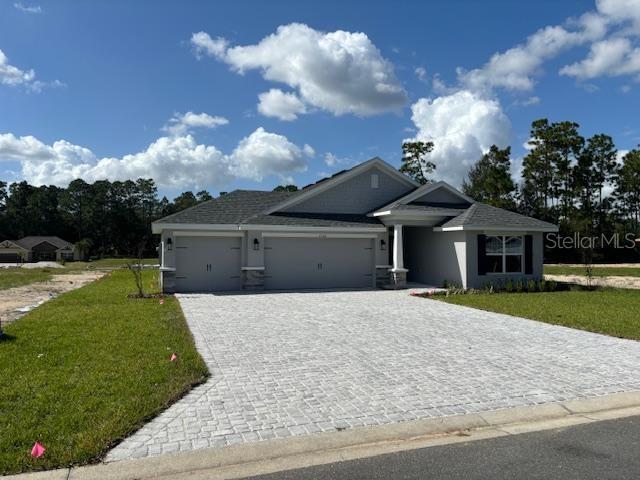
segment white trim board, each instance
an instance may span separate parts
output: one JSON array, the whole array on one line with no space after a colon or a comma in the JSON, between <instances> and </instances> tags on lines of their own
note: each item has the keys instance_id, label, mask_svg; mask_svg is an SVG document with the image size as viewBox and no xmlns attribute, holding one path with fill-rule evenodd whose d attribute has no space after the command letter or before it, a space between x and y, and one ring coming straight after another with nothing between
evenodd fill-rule
<instances>
[{"instance_id":1,"label":"white trim board","mask_svg":"<svg viewBox=\"0 0 640 480\"><path fill-rule=\"evenodd\" d=\"M176 237L238 237L244 237L244 232L235 231L229 232L215 232L197 231L193 232L187 231L174 231L173 236Z\"/></svg>"},{"instance_id":2,"label":"white trim board","mask_svg":"<svg viewBox=\"0 0 640 480\"><path fill-rule=\"evenodd\" d=\"M409 177L400 172L378 157L374 157L373 159L356 166L351 169L314 186L310 187L298 194L293 196L263 212L263 214L269 214L294 205L313 197L370 169L374 167L380 168L401 181L414 188L420 185Z\"/></svg>"},{"instance_id":3,"label":"white trim board","mask_svg":"<svg viewBox=\"0 0 640 480\"><path fill-rule=\"evenodd\" d=\"M152 224L152 230L154 234L158 234L165 230L190 231L234 231L238 232L247 231L270 231L293 232L332 232L355 233L381 233L386 231L385 225L366 227L314 227L283 225L275 225L213 224L160 223Z\"/></svg>"},{"instance_id":4,"label":"white trim board","mask_svg":"<svg viewBox=\"0 0 640 480\"><path fill-rule=\"evenodd\" d=\"M276 237L299 238L369 238L373 239L377 238L377 234L368 234L346 233L307 233L285 232L267 232L262 234L263 238Z\"/></svg>"},{"instance_id":5,"label":"white trim board","mask_svg":"<svg viewBox=\"0 0 640 480\"><path fill-rule=\"evenodd\" d=\"M465 226L445 227L434 227L432 231L437 232L467 231L481 231L494 233L499 232L521 233L524 232L558 232L558 227L550 228L552 227L524 227L520 226L516 227L502 226L496 227L498 226L466 225Z\"/></svg>"}]
</instances>

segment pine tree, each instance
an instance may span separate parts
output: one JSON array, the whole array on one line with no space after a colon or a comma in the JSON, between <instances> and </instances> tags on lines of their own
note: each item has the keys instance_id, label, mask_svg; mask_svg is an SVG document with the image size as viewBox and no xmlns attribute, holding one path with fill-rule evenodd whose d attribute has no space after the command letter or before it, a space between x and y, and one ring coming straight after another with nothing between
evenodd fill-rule
<instances>
[{"instance_id":1,"label":"pine tree","mask_svg":"<svg viewBox=\"0 0 640 480\"><path fill-rule=\"evenodd\" d=\"M399 170L408 175L421 184L426 184L431 180L425 175L429 175L437 168L433 162L426 160L425 156L432 151L434 146L433 142L414 141L416 142L404 142L402 145L403 158L402 156L402 164Z\"/></svg>"},{"instance_id":2,"label":"pine tree","mask_svg":"<svg viewBox=\"0 0 640 480\"><path fill-rule=\"evenodd\" d=\"M515 208L514 194L516 187L511 177L510 170L511 161L510 160L510 146L500 150L496 145L492 145L489 150L470 170L468 174L468 178L464 180L462 187L463 192L474 199L497 207L511 209Z\"/></svg>"}]
</instances>

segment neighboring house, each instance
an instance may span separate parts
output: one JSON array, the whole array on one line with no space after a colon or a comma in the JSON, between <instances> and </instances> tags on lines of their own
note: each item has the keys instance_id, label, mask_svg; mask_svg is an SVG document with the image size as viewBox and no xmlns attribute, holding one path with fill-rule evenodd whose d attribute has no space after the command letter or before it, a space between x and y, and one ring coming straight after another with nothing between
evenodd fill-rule
<instances>
[{"instance_id":1,"label":"neighboring house","mask_svg":"<svg viewBox=\"0 0 640 480\"><path fill-rule=\"evenodd\" d=\"M403 287L409 281L441 286L446 281L468 288L508 279L537 279L543 276L543 232L558 231L555 225L476 202L443 181L421 186L380 159L375 158L296 192L277 192L238 190L156 221L152 226L153 233L160 234L161 281L165 292L228 291L246 289L286 290L344 288Z\"/></svg>"},{"instance_id":2,"label":"neighboring house","mask_svg":"<svg viewBox=\"0 0 640 480\"><path fill-rule=\"evenodd\" d=\"M0 263L15 263L45 261L71 261L79 259L79 253L74 245L56 236L28 236L18 240L6 240L0 243Z\"/></svg>"}]
</instances>

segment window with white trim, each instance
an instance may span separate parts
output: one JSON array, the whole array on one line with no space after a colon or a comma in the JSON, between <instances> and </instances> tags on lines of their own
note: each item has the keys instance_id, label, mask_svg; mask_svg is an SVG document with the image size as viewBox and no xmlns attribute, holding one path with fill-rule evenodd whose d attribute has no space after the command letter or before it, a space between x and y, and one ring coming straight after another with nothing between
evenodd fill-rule
<instances>
[{"instance_id":1,"label":"window with white trim","mask_svg":"<svg viewBox=\"0 0 640 480\"><path fill-rule=\"evenodd\" d=\"M487 273L501 274L508 273L522 273L524 264L523 251L524 240L522 236L486 236L486 249Z\"/></svg>"}]
</instances>

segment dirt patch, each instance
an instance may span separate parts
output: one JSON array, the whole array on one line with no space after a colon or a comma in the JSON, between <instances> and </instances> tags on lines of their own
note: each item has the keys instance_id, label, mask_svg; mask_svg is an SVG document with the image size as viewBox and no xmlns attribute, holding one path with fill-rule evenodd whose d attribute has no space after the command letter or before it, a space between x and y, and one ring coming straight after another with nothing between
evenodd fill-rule
<instances>
[{"instance_id":1,"label":"dirt patch","mask_svg":"<svg viewBox=\"0 0 640 480\"><path fill-rule=\"evenodd\" d=\"M0 290L0 321L3 325L17 319L24 315L37 306L58 295L74 289L79 288L105 275L105 272L85 271L84 272L61 274L52 276L51 280L22 286L4 290Z\"/></svg>"},{"instance_id":2,"label":"dirt patch","mask_svg":"<svg viewBox=\"0 0 640 480\"><path fill-rule=\"evenodd\" d=\"M633 289L640 289L640 277L622 276L607 276L605 277L595 277L591 280L592 285L606 287ZM564 282L573 283L581 285L588 285L588 279L583 275L544 275L545 280L553 280L559 282Z\"/></svg>"}]
</instances>

